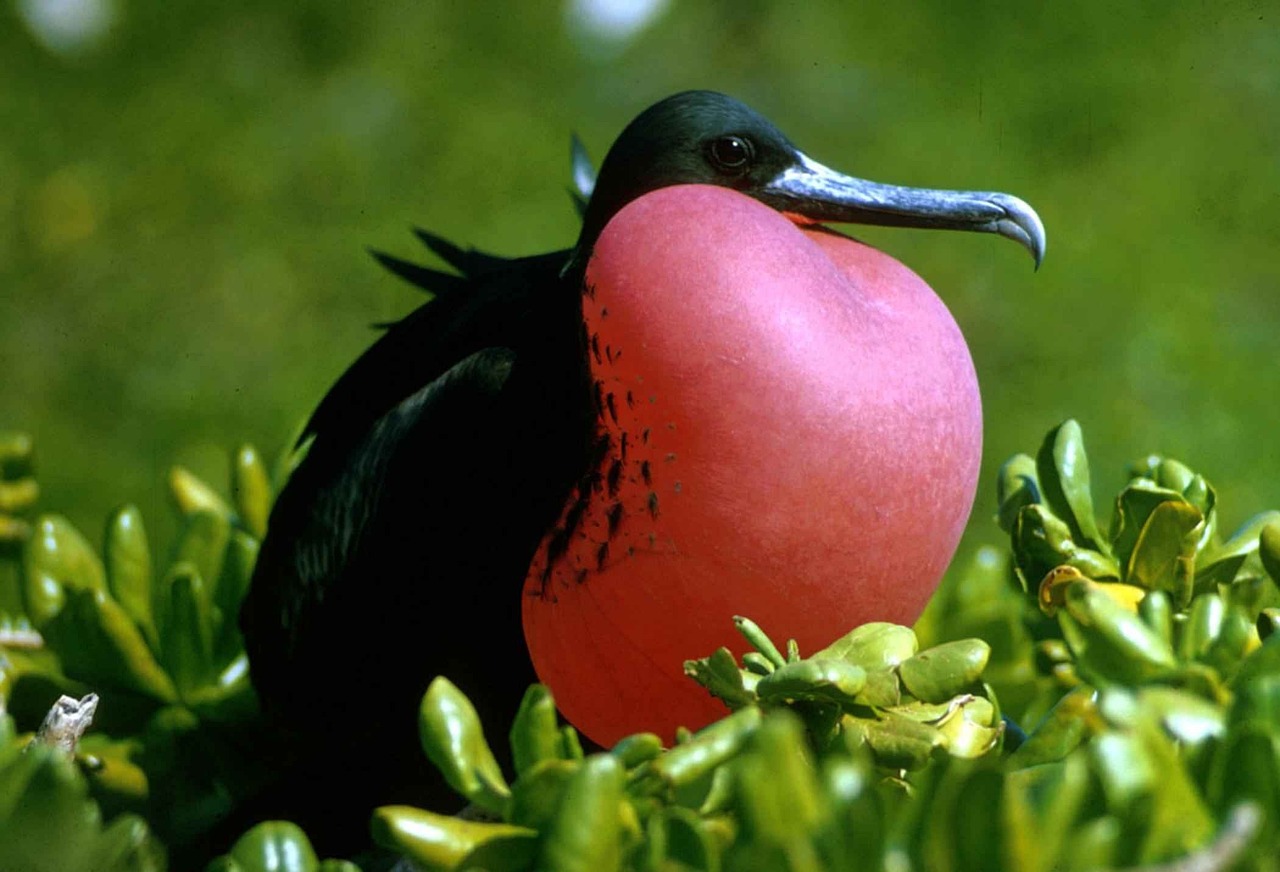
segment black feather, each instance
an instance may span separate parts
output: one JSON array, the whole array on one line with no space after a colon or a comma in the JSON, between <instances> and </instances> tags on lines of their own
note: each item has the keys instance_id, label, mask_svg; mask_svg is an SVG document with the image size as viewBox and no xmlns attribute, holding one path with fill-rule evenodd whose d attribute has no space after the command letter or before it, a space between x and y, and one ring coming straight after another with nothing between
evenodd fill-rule
<instances>
[{"instance_id":1,"label":"black feather","mask_svg":"<svg viewBox=\"0 0 1280 872\"><path fill-rule=\"evenodd\" d=\"M464 249L435 234L420 228L415 228L414 233L430 250L466 277L472 278L497 268L508 262L509 259L489 254L473 248Z\"/></svg>"},{"instance_id":2,"label":"black feather","mask_svg":"<svg viewBox=\"0 0 1280 872\"><path fill-rule=\"evenodd\" d=\"M435 270L408 262L377 250L369 249L370 253L384 267L394 274L417 287L437 296L445 296L458 292L467 285L466 281L463 277Z\"/></svg>"}]
</instances>

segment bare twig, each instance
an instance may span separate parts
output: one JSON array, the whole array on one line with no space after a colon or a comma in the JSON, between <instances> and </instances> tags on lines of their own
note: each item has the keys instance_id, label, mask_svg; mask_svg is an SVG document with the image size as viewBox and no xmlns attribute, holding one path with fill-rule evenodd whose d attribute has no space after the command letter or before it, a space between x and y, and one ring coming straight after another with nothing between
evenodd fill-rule
<instances>
[{"instance_id":1,"label":"bare twig","mask_svg":"<svg viewBox=\"0 0 1280 872\"><path fill-rule=\"evenodd\" d=\"M1262 810L1254 803L1246 802L1233 807L1215 841L1182 858L1165 863L1132 867L1121 872L1223 872L1234 867L1255 836L1262 821Z\"/></svg>"},{"instance_id":2,"label":"bare twig","mask_svg":"<svg viewBox=\"0 0 1280 872\"><path fill-rule=\"evenodd\" d=\"M52 706L30 744L42 744L57 747L70 754L75 753L79 740L92 721L99 699L96 694L91 693L78 700L67 696L61 696Z\"/></svg>"}]
</instances>

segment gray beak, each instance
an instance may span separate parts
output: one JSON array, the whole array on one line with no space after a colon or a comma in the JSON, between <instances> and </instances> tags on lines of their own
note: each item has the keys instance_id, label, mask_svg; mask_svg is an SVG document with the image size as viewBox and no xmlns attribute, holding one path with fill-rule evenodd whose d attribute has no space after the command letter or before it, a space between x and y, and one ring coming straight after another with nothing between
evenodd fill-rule
<instances>
[{"instance_id":1,"label":"gray beak","mask_svg":"<svg viewBox=\"0 0 1280 872\"><path fill-rule=\"evenodd\" d=\"M799 153L799 163L786 169L764 187L761 199L775 208L821 222L855 223L920 228L947 229L995 233L1018 242L1032 255L1037 269L1044 258L1046 242L1044 227L1035 210L1020 198L1005 193L936 190L881 184L841 174Z\"/></svg>"}]
</instances>

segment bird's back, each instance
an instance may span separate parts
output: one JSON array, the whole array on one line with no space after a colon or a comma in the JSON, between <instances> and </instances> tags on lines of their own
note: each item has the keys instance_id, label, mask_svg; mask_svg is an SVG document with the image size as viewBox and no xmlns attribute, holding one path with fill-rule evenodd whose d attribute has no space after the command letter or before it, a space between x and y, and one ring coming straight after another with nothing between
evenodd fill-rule
<instances>
[{"instance_id":1,"label":"bird's back","mask_svg":"<svg viewBox=\"0 0 1280 872\"><path fill-rule=\"evenodd\" d=\"M501 262L486 259L484 268L391 327L337 382L311 418L309 449L276 501L241 618L255 686L267 711L291 733L318 738L341 754L341 745L377 740L370 753L393 747L416 754L414 707L432 677L444 673L473 698L486 724L506 725L533 674L522 638L520 582L543 533L554 519L580 471L592 421L586 391L565 387L584 384L579 289L560 275L567 253Z\"/></svg>"}]
</instances>

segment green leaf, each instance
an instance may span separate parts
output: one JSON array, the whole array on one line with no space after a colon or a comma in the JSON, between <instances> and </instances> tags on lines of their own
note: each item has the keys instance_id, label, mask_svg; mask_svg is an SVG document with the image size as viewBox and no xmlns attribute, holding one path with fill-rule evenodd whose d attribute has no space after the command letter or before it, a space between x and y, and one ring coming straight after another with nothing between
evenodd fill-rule
<instances>
[{"instance_id":1,"label":"green leaf","mask_svg":"<svg viewBox=\"0 0 1280 872\"><path fill-rule=\"evenodd\" d=\"M219 515L229 521L232 516L232 510L226 502L215 490L192 473L181 466L174 466L170 471L168 480L171 495L180 512L185 515L206 511Z\"/></svg>"},{"instance_id":2,"label":"green leaf","mask_svg":"<svg viewBox=\"0 0 1280 872\"><path fill-rule=\"evenodd\" d=\"M663 870L667 869L694 872L718 872L721 868L720 847L706 822L694 811L677 806L669 806L649 818L646 829L647 841L645 848L646 869Z\"/></svg>"},{"instance_id":3,"label":"green leaf","mask_svg":"<svg viewBox=\"0 0 1280 872\"><path fill-rule=\"evenodd\" d=\"M59 515L43 515L35 521L33 533L24 550L24 610L38 630L63 608L66 590L107 592L105 570L87 539L68 521Z\"/></svg>"},{"instance_id":4,"label":"green leaf","mask_svg":"<svg viewBox=\"0 0 1280 872\"><path fill-rule=\"evenodd\" d=\"M630 770L659 756L663 749L662 739L654 733L639 733L624 737L609 751L620 760L625 769Z\"/></svg>"},{"instance_id":5,"label":"green leaf","mask_svg":"<svg viewBox=\"0 0 1280 872\"><path fill-rule=\"evenodd\" d=\"M133 815L120 815L104 831L99 843L99 859L95 868L101 872L161 872L166 868L164 848L153 836L145 820Z\"/></svg>"},{"instance_id":6,"label":"green leaf","mask_svg":"<svg viewBox=\"0 0 1280 872\"><path fill-rule=\"evenodd\" d=\"M1261 646L1246 657L1231 680L1232 687L1238 690L1249 683L1271 675L1280 674L1280 634L1273 634L1265 640Z\"/></svg>"},{"instance_id":7,"label":"green leaf","mask_svg":"<svg viewBox=\"0 0 1280 872\"><path fill-rule=\"evenodd\" d=\"M811 659L842 660L862 668L868 672L895 667L918 652L919 644L915 633L911 628L885 622L871 622L860 626L825 648L813 654Z\"/></svg>"},{"instance_id":8,"label":"green leaf","mask_svg":"<svg viewBox=\"0 0 1280 872\"><path fill-rule=\"evenodd\" d=\"M735 762L734 773L738 788L735 793L739 818L746 836L769 845L795 849L801 847L795 843L806 843L830 814L815 768L810 758L801 721L788 711L770 713L756 732L743 755Z\"/></svg>"},{"instance_id":9,"label":"green leaf","mask_svg":"<svg viewBox=\"0 0 1280 872\"><path fill-rule=\"evenodd\" d=\"M535 765L543 761L559 759L562 742L554 700L549 689L544 684L530 685L524 696L510 731L510 742L516 774L521 776Z\"/></svg>"},{"instance_id":10,"label":"green leaf","mask_svg":"<svg viewBox=\"0 0 1280 872\"><path fill-rule=\"evenodd\" d=\"M227 856L246 872L319 872L319 861L307 836L297 825L286 821L267 821L252 828L237 840Z\"/></svg>"},{"instance_id":11,"label":"green leaf","mask_svg":"<svg viewBox=\"0 0 1280 872\"><path fill-rule=\"evenodd\" d=\"M1130 685L1170 676L1177 670L1178 662L1168 644L1137 616L1089 582L1083 581L1067 585L1064 611L1059 612L1058 619L1065 639L1071 647L1081 674L1100 686L1115 683Z\"/></svg>"},{"instance_id":12,"label":"green leaf","mask_svg":"<svg viewBox=\"0 0 1280 872\"><path fill-rule=\"evenodd\" d=\"M1191 747L1222 735L1226 729L1225 715L1221 707L1197 695L1181 689L1154 685L1141 688L1137 694L1137 712L1141 717L1155 718L1165 731L1185 747Z\"/></svg>"},{"instance_id":13,"label":"green leaf","mask_svg":"<svg viewBox=\"0 0 1280 872\"><path fill-rule=\"evenodd\" d=\"M780 667L786 664L786 660L771 640L758 625L746 617L734 616L733 620L737 629L752 646L763 656L776 667Z\"/></svg>"},{"instance_id":14,"label":"green leaf","mask_svg":"<svg viewBox=\"0 0 1280 872\"><path fill-rule=\"evenodd\" d=\"M1009 867L1020 872L1047 872L1058 869L1063 853L1074 851L1072 831L1086 801L1089 785L1089 776L1085 757L1072 754L1059 762L1031 766L1010 772L1005 779L1002 835ZM1012 767L1015 761L1011 758L1008 762Z\"/></svg>"},{"instance_id":15,"label":"green leaf","mask_svg":"<svg viewBox=\"0 0 1280 872\"><path fill-rule=\"evenodd\" d=\"M0 431L0 477L11 480L31 475L34 469L34 448L33 441L29 434L11 431Z\"/></svg>"},{"instance_id":16,"label":"green leaf","mask_svg":"<svg viewBox=\"0 0 1280 872\"><path fill-rule=\"evenodd\" d=\"M862 668L840 660L826 660L814 658L784 665L758 681L756 692L762 701L771 702L786 700L810 700L831 702L843 705L851 705L866 683L867 673Z\"/></svg>"},{"instance_id":17,"label":"green leaf","mask_svg":"<svg viewBox=\"0 0 1280 872\"><path fill-rule=\"evenodd\" d=\"M919 700L936 703L945 702L969 688L979 679L990 657L991 649L987 643L978 639L962 639L938 645L903 661L897 669L904 687Z\"/></svg>"},{"instance_id":18,"label":"green leaf","mask_svg":"<svg viewBox=\"0 0 1280 872\"><path fill-rule=\"evenodd\" d=\"M526 859L532 858L537 839L536 831L508 824L468 821L406 806L384 806L375 810L371 822L372 837L378 845L407 856L427 872L442 872L459 868L465 858L483 844L496 840L513 854L520 854Z\"/></svg>"},{"instance_id":19,"label":"green leaf","mask_svg":"<svg viewBox=\"0 0 1280 872\"><path fill-rule=\"evenodd\" d=\"M54 747L36 745L23 752L12 746L0 749L0 859L0 870L56 870L60 872L160 872L164 868L163 849L153 840L145 823L133 815L123 815L103 830L99 808L90 798L87 784L70 756Z\"/></svg>"},{"instance_id":20,"label":"green leaf","mask_svg":"<svg viewBox=\"0 0 1280 872\"><path fill-rule=\"evenodd\" d=\"M1214 807L1223 812L1244 801L1256 802L1269 820L1269 828L1273 841L1275 832L1280 831L1277 815L1280 810L1280 751L1274 721L1270 726L1251 721L1233 727L1214 757L1207 787L1207 796Z\"/></svg>"},{"instance_id":21,"label":"green leaf","mask_svg":"<svg viewBox=\"0 0 1280 872\"><path fill-rule=\"evenodd\" d=\"M482 726L473 705L458 688L442 676L433 680L422 700L419 711L419 735L426 755L441 772L452 787L476 805L495 814L501 814L510 796L510 792L497 762L483 734Z\"/></svg>"},{"instance_id":22,"label":"green leaf","mask_svg":"<svg viewBox=\"0 0 1280 872\"><path fill-rule=\"evenodd\" d=\"M1035 459L1025 454L1016 454L1004 463L999 472L997 483L997 503L998 507L997 522L1001 530L1010 534L1017 516L1024 506L1041 502L1042 498L1037 475Z\"/></svg>"},{"instance_id":23,"label":"green leaf","mask_svg":"<svg viewBox=\"0 0 1280 872\"><path fill-rule=\"evenodd\" d=\"M1229 678L1249 651L1257 646L1259 642L1257 631L1253 623L1239 607L1228 604L1218 629L1198 658L1218 671L1220 675Z\"/></svg>"},{"instance_id":24,"label":"green leaf","mask_svg":"<svg viewBox=\"0 0 1280 872\"><path fill-rule=\"evenodd\" d=\"M1046 437L1036 458L1037 476L1046 503L1056 515L1067 523L1077 543L1104 554L1109 554L1108 543L1099 530L1095 518L1091 492L1089 468L1080 426L1075 420L1069 419L1050 432Z\"/></svg>"},{"instance_id":25,"label":"green leaf","mask_svg":"<svg viewBox=\"0 0 1280 872\"><path fill-rule=\"evenodd\" d=\"M260 540L265 536L272 500L272 492L269 475L265 463L254 447L244 444L234 453L231 464L232 474L231 488L233 500L244 528L254 537Z\"/></svg>"},{"instance_id":26,"label":"green leaf","mask_svg":"<svg viewBox=\"0 0 1280 872\"><path fill-rule=\"evenodd\" d=\"M1115 558L1127 568L1139 535L1151 514L1157 506L1170 501L1185 502L1180 492L1159 486L1149 479L1139 478L1130 482L1116 498L1112 524L1111 537Z\"/></svg>"},{"instance_id":27,"label":"green leaf","mask_svg":"<svg viewBox=\"0 0 1280 872\"><path fill-rule=\"evenodd\" d=\"M506 819L508 823L541 831L555 816L560 806L560 801L569 782L582 764L578 761L547 759L535 764L525 771L513 785L511 799Z\"/></svg>"},{"instance_id":28,"label":"green leaf","mask_svg":"<svg viewBox=\"0 0 1280 872\"><path fill-rule=\"evenodd\" d=\"M1202 594L1195 598L1183 627L1179 643L1179 653L1185 659L1198 659L1203 656L1212 642L1219 634L1226 612L1226 607L1221 597L1216 594Z\"/></svg>"},{"instance_id":29,"label":"green leaf","mask_svg":"<svg viewBox=\"0 0 1280 872\"><path fill-rule=\"evenodd\" d=\"M851 718L850 728L862 732L879 765L891 769L917 770L923 767L939 752L945 749L945 739L935 727L889 712L884 717L875 720L858 718Z\"/></svg>"},{"instance_id":30,"label":"green leaf","mask_svg":"<svg viewBox=\"0 0 1280 872\"><path fill-rule=\"evenodd\" d=\"M158 637L152 603L152 567L150 551L140 511L135 506L127 505L115 510L108 519L104 545L104 556L108 584L112 597L134 621L153 649L158 648Z\"/></svg>"},{"instance_id":31,"label":"green leaf","mask_svg":"<svg viewBox=\"0 0 1280 872\"><path fill-rule=\"evenodd\" d=\"M1138 614L1147 626L1168 645L1172 645L1174 637L1173 628L1174 622L1172 605L1168 594L1163 591L1155 590L1147 593L1140 602L1138 608Z\"/></svg>"},{"instance_id":32,"label":"green leaf","mask_svg":"<svg viewBox=\"0 0 1280 872\"><path fill-rule=\"evenodd\" d=\"M886 708L900 705L902 701L902 686L897 670L893 668L886 668L867 673L866 680L862 688L854 698L854 702L858 705L876 708Z\"/></svg>"},{"instance_id":33,"label":"green leaf","mask_svg":"<svg viewBox=\"0 0 1280 872\"><path fill-rule=\"evenodd\" d=\"M93 684L134 690L164 702L177 701L175 686L157 662L133 621L122 608L100 591L67 589L64 609L42 629L46 640L57 653L68 676Z\"/></svg>"},{"instance_id":34,"label":"green leaf","mask_svg":"<svg viewBox=\"0 0 1280 872\"><path fill-rule=\"evenodd\" d=\"M1016 519L1012 536L1015 561L1025 587L1035 587L1046 574L1060 565L1069 565L1088 577L1094 579L1119 578L1119 570L1111 558L1093 549L1081 548L1073 538L1071 530L1044 505L1036 504L1024 507Z\"/></svg>"},{"instance_id":35,"label":"green leaf","mask_svg":"<svg viewBox=\"0 0 1280 872\"><path fill-rule=\"evenodd\" d=\"M1230 713L1230 719L1233 727L1253 723L1270 730L1273 739L1277 744L1277 752L1280 753L1280 673L1258 676L1240 687Z\"/></svg>"},{"instance_id":36,"label":"green leaf","mask_svg":"<svg viewBox=\"0 0 1280 872\"><path fill-rule=\"evenodd\" d=\"M1096 691L1088 687L1077 687L1062 697L1027 738L1008 758L1007 764L1010 769L1024 769L1062 760L1083 743L1084 739L1089 735L1091 722L1097 723L1095 699Z\"/></svg>"},{"instance_id":37,"label":"green leaf","mask_svg":"<svg viewBox=\"0 0 1280 872\"><path fill-rule=\"evenodd\" d=\"M1280 516L1268 521L1262 529L1259 538L1259 551L1262 564L1276 585L1280 587Z\"/></svg>"},{"instance_id":38,"label":"green leaf","mask_svg":"<svg viewBox=\"0 0 1280 872\"><path fill-rule=\"evenodd\" d=\"M248 590L259 549L259 541L239 530L232 530L228 542L222 571L212 595L213 614L221 618L216 622L214 646L214 661L218 664L226 664L242 654L244 646L237 619L241 602Z\"/></svg>"},{"instance_id":39,"label":"green leaf","mask_svg":"<svg viewBox=\"0 0 1280 872\"><path fill-rule=\"evenodd\" d=\"M203 579L195 565L182 561L171 568L163 587L167 592L168 600L163 609L164 620L161 641L161 661L171 677L180 695L186 698L214 678L212 651L213 621L209 598Z\"/></svg>"},{"instance_id":40,"label":"green leaf","mask_svg":"<svg viewBox=\"0 0 1280 872\"><path fill-rule=\"evenodd\" d=\"M1195 556L1200 529L1205 519L1197 509L1179 498L1160 503L1152 510L1137 537L1128 563L1125 581L1151 590L1166 590L1180 608L1190 603L1195 573Z\"/></svg>"},{"instance_id":41,"label":"green leaf","mask_svg":"<svg viewBox=\"0 0 1280 872\"><path fill-rule=\"evenodd\" d=\"M1215 826L1213 818L1201 797L1201 793L1190 777L1172 741L1153 722L1140 726L1136 734L1148 759L1159 774L1158 783L1149 794L1148 828L1137 859L1141 863L1157 862L1181 856L1201 845L1212 836Z\"/></svg>"},{"instance_id":42,"label":"green leaf","mask_svg":"<svg viewBox=\"0 0 1280 872\"><path fill-rule=\"evenodd\" d=\"M932 724L943 737L943 746L952 757L967 759L979 758L994 750L1004 731L1004 726L995 715L994 705L986 698L974 696L962 696L951 702L948 713Z\"/></svg>"},{"instance_id":43,"label":"green leaf","mask_svg":"<svg viewBox=\"0 0 1280 872\"><path fill-rule=\"evenodd\" d=\"M761 718L760 708L752 706L741 710L708 726L693 736L689 741L672 748L651 762L642 765L633 777L638 781L655 781L663 790L672 790L694 783L737 754L750 736L758 728Z\"/></svg>"},{"instance_id":44,"label":"green leaf","mask_svg":"<svg viewBox=\"0 0 1280 872\"><path fill-rule=\"evenodd\" d=\"M183 530L178 539L170 562L171 566L182 563L187 563L195 567L200 577L210 584L216 583L221 577L231 529L227 516L205 509L200 509L187 514ZM202 594L211 601L212 590L203 590Z\"/></svg>"},{"instance_id":45,"label":"green leaf","mask_svg":"<svg viewBox=\"0 0 1280 872\"><path fill-rule=\"evenodd\" d=\"M820 775L831 809L830 817L818 836L819 848L830 870L882 869L887 825L885 804L876 788L880 778L866 746L847 742L837 753L827 755L820 763Z\"/></svg>"},{"instance_id":46,"label":"green leaf","mask_svg":"<svg viewBox=\"0 0 1280 872\"><path fill-rule=\"evenodd\" d=\"M546 830L538 851L538 867L560 872L607 872L621 868L623 846L622 812L624 773L619 760L607 754L597 754L585 759L567 782L556 814Z\"/></svg>"},{"instance_id":47,"label":"green leaf","mask_svg":"<svg viewBox=\"0 0 1280 872\"><path fill-rule=\"evenodd\" d=\"M712 694L723 701L733 709L756 702L756 694L748 690L744 682L744 677L728 648L720 647L710 657L685 661L684 666L684 673L704 687Z\"/></svg>"},{"instance_id":48,"label":"green leaf","mask_svg":"<svg viewBox=\"0 0 1280 872\"><path fill-rule=\"evenodd\" d=\"M933 872L987 872L992 868L992 855L1000 849L998 843L993 845L992 822L1004 816L1004 787L1002 774L992 768L951 766L941 783L931 809L930 824L922 833L922 851L927 868Z\"/></svg>"},{"instance_id":49,"label":"green leaf","mask_svg":"<svg viewBox=\"0 0 1280 872\"><path fill-rule=\"evenodd\" d=\"M1259 556L1261 563L1265 568L1268 556L1262 553L1261 535L1269 526L1276 525L1277 529L1272 535L1275 540L1271 553L1280 554L1280 511L1267 511L1250 518L1221 545L1206 547L1198 559L1197 582L1202 587L1214 584L1230 584L1240 572L1248 566L1250 559ZM1274 580L1277 576L1268 569ZM1280 584L1280 578L1275 583Z\"/></svg>"}]
</instances>

